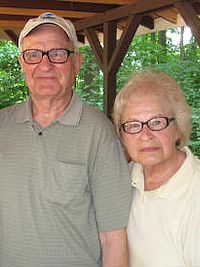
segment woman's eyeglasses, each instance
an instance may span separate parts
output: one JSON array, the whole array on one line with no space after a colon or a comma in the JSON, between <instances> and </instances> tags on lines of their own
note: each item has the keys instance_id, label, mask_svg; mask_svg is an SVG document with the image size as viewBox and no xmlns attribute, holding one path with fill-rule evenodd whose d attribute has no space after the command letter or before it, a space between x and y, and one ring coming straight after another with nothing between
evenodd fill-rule
<instances>
[{"instance_id":1,"label":"woman's eyeglasses","mask_svg":"<svg viewBox=\"0 0 200 267\"><path fill-rule=\"evenodd\" d=\"M148 128L153 131L160 131L166 128L170 123L171 122L175 120L175 118L161 117L155 117L144 122L136 120L126 122L121 125L121 127L125 133L132 134L136 134L142 131L142 130L145 124Z\"/></svg>"}]
</instances>

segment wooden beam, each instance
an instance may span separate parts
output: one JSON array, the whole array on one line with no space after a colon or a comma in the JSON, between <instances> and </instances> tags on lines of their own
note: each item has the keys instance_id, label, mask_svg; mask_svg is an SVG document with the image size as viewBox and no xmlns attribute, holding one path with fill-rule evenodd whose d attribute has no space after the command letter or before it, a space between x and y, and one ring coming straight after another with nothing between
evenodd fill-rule
<instances>
[{"instance_id":1,"label":"wooden beam","mask_svg":"<svg viewBox=\"0 0 200 267\"><path fill-rule=\"evenodd\" d=\"M144 15L140 24L146 28L149 28L147 29L153 30L155 26L154 19L155 18L153 18L148 15ZM123 19L125 20L122 20L119 22L117 24L119 30L123 31L127 23L127 18Z\"/></svg>"},{"instance_id":2,"label":"wooden beam","mask_svg":"<svg viewBox=\"0 0 200 267\"><path fill-rule=\"evenodd\" d=\"M81 3L88 2L94 3L109 4L117 4L121 5L126 4L130 4L134 2L136 2L139 0L71 0L74 2L83 2ZM66 1L68 0L63 0Z\"/></svg>"},{"instance_id":3,"label":"wooden beam","mask_svg":"<svg viewBox=\"0 0 200 267\"><path fill-rule=\"evenodd\" d=\"M97 13L91 12L70 11L48 8L44 9L36 8L38 9L24 8L5 7L0 7L0 14L9 15L20 15L34 17L34 16L38 16L42 13L47 12L57 13L55 14L62 16L66 18L82 18L82 19L90 17L97 15Z\"/></svg>"},{"instance_id":4,"label":"wooden beam","mask_svg":"<svg viewBox=\"0 0 200 267\"><path fill-rule=\"evenodd\" d=\"M186 1L181 1L183 2L179 2L175 3L175 7L176 7L187 25L188 26L190 27L193 34L199 44L200 44L200 20L197 14L194 9L190 3Z\"/></svg>"},{"instance_id":5,"label":"wooden beam","mask_svg":"<svg viewBox=\"0 0 200 267\"><path fill-rule=\"evenodd\" d=\"M117 34L117 25L116 21L112 21L110 22L106 22L103 24L104 28L104 52L103 57L104 55L103 61L106 68L103 70L107 72L109 69L109 64L110 60L112 57L114 50L116 46Z\"/></svg>"},{"instance_id":6,"label":"wooden beam","mask_svg":"<svg viewBox=\"0 0 200 267\"><path fill-rule=\"evenodd\" d=\"M0 28L5 29L5 28L9 29L13 28L11 29L19 29L23 27L25 23L24 21L16 20L11 21L9 20L0 20Z\"/></svg>"},{"instance_id":7,"label":"wooden beam","mask_svg":"<svg viewBox=\"0 0 200 267\"><path fill-rule=\"evenodd\" d=\"M15 33L14 31L10 30L4 30L5 32L9 37L11 41L13 41L17 46L18 41L18 37Z\"/></svg>"},{"instance_id":8,"label":"wooden beam","mask_svg":"<svg viewBox=\"0 0 200 267\"><path fill-rule=\"evenodd\" d=\"M116 21L109 21L111 22L106 22L103 24L104 36L104 40L103 59L103 63L104 83L104 111L111 120L112 109L116 95L116 72L109 72L109 64L116 46L117 34L117 25Z\"/></svg>"},{"instance_id":9,"label":"wooden beam","mask_svg":"<svg viewBox=\"0 0 200 267\"><path fill-rule=\"evenodd\" d=\"M92 27L111 21L125 18L125 17L141 13L149 12L154 10L172 5L175 3L181 1L179 0L161 0L163 1L157 0L152 1L146 0L140 0L133 4L129 4L116 8L107 11L102 14L99 14L93 17L86 19L81 20L74 22L76 30L79 31L89 27Z\"/></svg>"},{"instance_id":10,"label":"wooden beam","mask_svg":"<svg viewBox=\"0 0 200 267\"><path fill-rule=\"evenodd\" d=\"M195 10L199 16L200 14L200 0L199 0L192 5Z\"/></svg>"},{"instance_id":11,"label":"wooden beam","mask_svg":"<svg viewBox=\"0 0 200 267\"><path fill-rule=\"evenodd\" d=\"M84 31L84 32L88 40L93 51L100 68L103 70L103 50L99 40L95 31L93 28L89 28Z\"/></svg>"},{"instance_id":12,"label":"wooden beam","mask_svg":"<svg viewBox=\"0 0 200 267\"><path fill-rule=\"evenodd\" d=\"M109 63L108 73L110 73L117 72L122 62L134 35L135 35L135 33L142 20L142 15L133 15L128 18L128 19L126 27L124 30L116 48L115 49L111 59Z\"/></svg>"},{"instance_id":13,"label":"wooden beam","mask_svg":"<svg viewBox=\"0 0 200 267\"><path fill-rule=\"evenodd\" d=\"M144 16L142 19L141 23L140 24L145 27L149 29L154 29L154 19L149 16Z\"/></svg>"},{"instance_id":14,"label":"wooden beam","mask_svg":"<svg viewBox=\"0 0 200 267\"><path fill-rule=\"evenodd\" d=\"M105 3L104 4L97 2L99 3L91 2L91 3L87 1L87 2L80 3L80 1L76 2L72 1L64 1L58 0L60 1L38 0L31 1L23 0L18 1L14 0L1 0L0 3L0 7L18 8L23 9L43 9L48 10L52 9L57 10L64 10L76 12L86 12L90 11L92 13L104 12L105 11L113 8L118 7L118 5Z\"/></svg>"}]
</instances>

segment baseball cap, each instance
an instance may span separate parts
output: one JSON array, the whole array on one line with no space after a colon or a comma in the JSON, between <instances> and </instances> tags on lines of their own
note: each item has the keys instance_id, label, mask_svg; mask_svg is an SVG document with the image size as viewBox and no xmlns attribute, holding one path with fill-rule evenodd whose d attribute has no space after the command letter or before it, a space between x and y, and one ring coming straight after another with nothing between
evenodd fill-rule
<instances>
[{"instance_id":1,"label":"baseball cap","mask_svg":"<svg viewBox=\"0 0 200 267\"><path fill-rule=\"evenodd\" d=\"M53 13L52 13L46 12L48 13L44 13L39 16L35 18L29 19L27 23L26 23L19 36L18 43L19 50L22 51L22 42L23 38L27 36L31 31L40 25L47 24L53 24L58 26L63 29L66 33L69 39L73 44L74 51L77 52L78 52L78 42L76 32L74 26L71 21L62 17L58 16Z\"/></svg>"}]
</instances>

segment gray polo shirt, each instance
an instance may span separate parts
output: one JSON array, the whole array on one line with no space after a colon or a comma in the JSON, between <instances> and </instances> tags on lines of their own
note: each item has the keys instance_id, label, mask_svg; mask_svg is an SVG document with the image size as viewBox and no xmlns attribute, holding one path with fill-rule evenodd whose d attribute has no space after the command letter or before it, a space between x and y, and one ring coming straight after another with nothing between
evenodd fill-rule
<instances>
[{"instance_id":1,"label":"gray polo shirt","mask_svg":"<svg viewBox=\"0 0 200 267\"><path fill-rule=\"evenodd\" d=\"M131 191L130 180L127 167L120 144L117 138L112 124L105 115L83 103L75 93L70 104L63 115L47 127L42 129L32 120L30 105L32 99L0 111L0 267L79 267L94 267L101 266L101 251L98 236L98 231L108 231L120 228L126 227L131 199Z\"/></svg>"}]
</instances>

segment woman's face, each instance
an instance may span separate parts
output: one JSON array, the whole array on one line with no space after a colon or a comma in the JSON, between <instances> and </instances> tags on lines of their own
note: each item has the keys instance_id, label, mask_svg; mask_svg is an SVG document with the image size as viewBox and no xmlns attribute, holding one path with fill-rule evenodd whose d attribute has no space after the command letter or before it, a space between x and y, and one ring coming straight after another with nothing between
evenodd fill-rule
<instances>
[{"instance_id":1,"label":"woman's face","mask_svg":"<svg viewBox=\"0 0 200 267\"><path fill-rule=\"evenodd\" d=\"M128 134L121 130L123 142L132 160L140 163L144 166L152 166L165 164L172 161L177 151L176 146L176 142L180 135L177 127L175 121L171 121L166 128L160 131L153 131L148 128L147 125L144 125L142 131L138 133L134 134ZM134 95L130 96L122 116L122 122L137 120L144 122L155 117L165 117L172 118L174 114L170 111L170 107L165 97L162 96L158 90L154 91L154 87L152 90L145 90L145 88L139 88Z\"/></svg>"}]
</instances>

